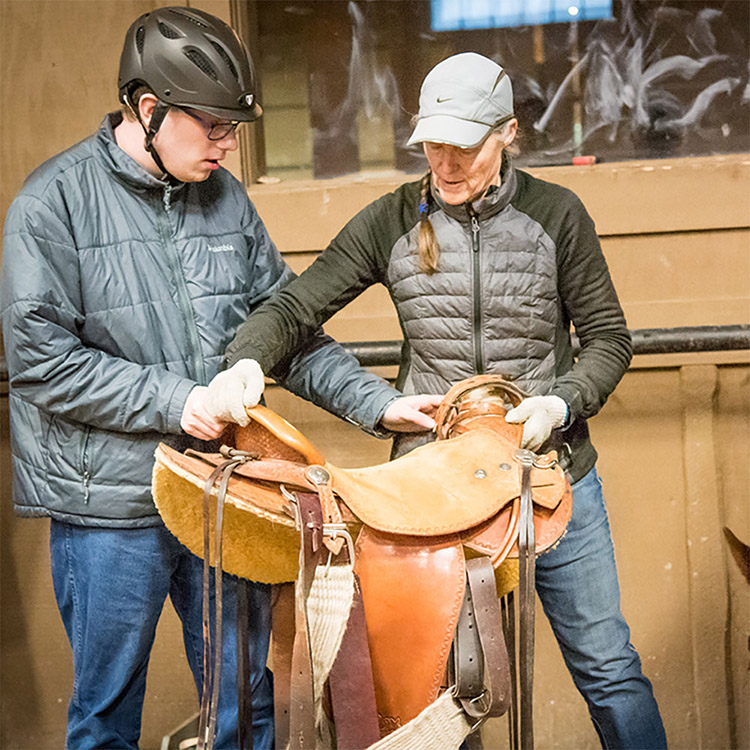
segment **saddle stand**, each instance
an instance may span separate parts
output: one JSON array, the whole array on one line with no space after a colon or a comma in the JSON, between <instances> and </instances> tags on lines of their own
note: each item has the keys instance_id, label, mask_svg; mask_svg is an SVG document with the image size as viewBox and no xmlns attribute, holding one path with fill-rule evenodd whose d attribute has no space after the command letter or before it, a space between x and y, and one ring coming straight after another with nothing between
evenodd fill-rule
<instances>
[{"instance_id":1,"label":"saddle stand","mask_svg":"<svg viewBox=\"0 0 750 750\"><path fill-rule=\"evenodd\" d=\"M562 536L572 508L571 489L554 453L538 455L519 448L522 428L505 422L506 410L522 401L521 391L496 376L478 376L458 384L447 394L438 412L437 440L387 464L345 470L330 463L290 424L263 406L249 410L251 425L234 430L233 447L223 447L219 454L180 453L163 444L157 448L153 482L154 498L167 527L195 554L204 558L204 679L199 748L212 748L220 672L222 572L274 585L273 631L277 746L302 750L325 748L393 750L457 747L488 718L508 712L512 747L533 748L532 703L535 557ZM217 598L213 645L208 610L210 565L214 567ZM512 592L520 578L518 617ZM519 619L518 646L513 624Z\"/></svg>"}]
</instances>

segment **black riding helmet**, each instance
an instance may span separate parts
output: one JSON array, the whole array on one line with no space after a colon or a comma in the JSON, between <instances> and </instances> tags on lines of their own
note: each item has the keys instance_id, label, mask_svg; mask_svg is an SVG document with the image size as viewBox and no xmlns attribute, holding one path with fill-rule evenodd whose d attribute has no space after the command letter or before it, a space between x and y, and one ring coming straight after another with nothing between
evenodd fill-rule
<instances>
[{"instance_id":1,"label":"black riding helmet","mask_svg":"<svg viewBox=\"0 0 750 750\"><path fill-rule=\"evenodd\" d=\"M127 33L121 57L118 81L120 100L133 111L140 121L137 102L131 101L130 96L139 85L144 84L150 88L159 100L146 133L146 146L162 169L162 164L151 143L170 106L189 106L223 119L237 121L252 121L261 117L262 111L257 101L257 85L252 59L242 42L233 30L219 18L197 9L184 7L163 7L142 15L132 24Z\"/></svg>"},{"instance_id":2,"label":"black riding helmet","mask_svg":"<svg viewBox=\"0 0 750 750\"><path fill-rule=\"evenodd\" d=\"M252 60L240 39L230 27L218 18L197 9L182 7L164 7L142 15L132 24L127 33L120 63L118 83L121 101L139 82L148 85L160 100L169 105L189 106L227 120L252 121L261 116L261 110L257 103L256 80Z\"/></svg>"}]
</instances>

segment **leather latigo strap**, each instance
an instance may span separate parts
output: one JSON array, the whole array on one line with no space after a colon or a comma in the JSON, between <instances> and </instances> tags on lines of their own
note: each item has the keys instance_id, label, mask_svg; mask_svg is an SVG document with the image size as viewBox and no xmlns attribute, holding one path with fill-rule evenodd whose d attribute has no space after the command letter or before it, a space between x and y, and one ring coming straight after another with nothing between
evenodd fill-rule
<instances>
[{"instance_id":1,"label":"leather latigo strap","mask_svg":"<svg viewBox=\"0 0 750 750\"><path fill-rule=\"evenodd\" d=\"M519 748L519 706L516 698L518 690L518 681L516 632L515 623L516 618L515 591L511 591L500 600L502 624L509 656L510 677L513 697L510 703L508 727L509 735L509 747L515 749Z\"/></svg>"},{"instance_id":2,"label":"leather latigo strap","mask_svg":"<svg viewBox=\"0 0 750 750\"><path fill-rule=\"evenodd\" d=\"M485 557L467 560L467 577L477 629L484 657L486 696L476 713L476 718L481 719L503 715L508 709L511 698L511 688L508 655L505 643L499 602L495 590L494 573L490 561ZM477 710L477 700L471 704Z\"/></svg>"},{"instance_id":3,"label":"leather latigo strap","mask_svg":"<svg viewBox=\"0 0 750 750\"><path fill-rule=\"evenodd\" d=\"M289 747L304 750L316 747L315 707L311 649L307 613L307 601L312 585L316 567L323 562L323 518L320 502L317 496L309 493L297 493L298 519L301 540L300 557L300 570L295 591L295 633L292 660L290 695Z\"/></svg>"},{"instance_id":4,"label":"leather latigo strap","mask_svg":"<svg viewBox=\"0 0 750 750\"><path fill-rule=\"evenodd\" d=\"M237 676L238 698L238 750L253 750L253 723L252 686L250 668L250 654L249 633L250 611L248 589L248 582L243 580L237 580Z\"/></svg>"},{"instance_id":5,"label":"leather latigo strap","mask_svg":"<svg viewBox=\"0 0 750 750\"><path fill-rule=\"evenodd\" d=\"M378 741L380 736L372 665L367 637L367 621L359 581L355 575L354 602L341 646L329 676L332 712L336 731L337 746L343 750L363 750Z\"/></svg>"}]
</instances>

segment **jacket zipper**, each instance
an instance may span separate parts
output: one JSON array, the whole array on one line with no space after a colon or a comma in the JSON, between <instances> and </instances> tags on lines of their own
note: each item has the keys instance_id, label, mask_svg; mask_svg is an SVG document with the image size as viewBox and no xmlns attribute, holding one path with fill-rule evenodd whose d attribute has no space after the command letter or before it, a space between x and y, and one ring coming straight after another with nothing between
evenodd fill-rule
<instances>
[{"instance_id":1,"label":"jacket zipper","mask_svg":"<svg viewBox=\"0 0 750 750\"><path fill-rule=\"evenodd\" d=\"M481 258L480 227L477 215L472 206L468 206L471 224L472 246L473 290L473 336L475 368L477 374L484 374L482 335L481 330L482 316L481 293Z\"/></svg>"},{"instance_id":2,"label":"jacket zipper","mask_svg":"<svg viewBox=\"0 0 750 750\"><path fill-rule=\"evenodd\" d=\"M161 237L177 288L179 306L182 311L189 342L193 367L193 376L201 385L206 383L205 367L201 354L200 342L191 301L188 292L185 278L177 249L173 239L172 227L170 220L172 186L168 185L164 190L163 201L164 214L162 217L157 211L157 223Z\"/></svg>"},{"instance_id":3,"label":"jacket zipper","mask_svg":"<svg viewBox=\"0 0 750 750\"><path fill-rule=\"evenodd\" d=\"M87 425L82 439L79 459L84 497L84 503L88 504L90 496L90 479L91 477L89 469L89 445L92 428Z\"/></svg>"}]
</instances>

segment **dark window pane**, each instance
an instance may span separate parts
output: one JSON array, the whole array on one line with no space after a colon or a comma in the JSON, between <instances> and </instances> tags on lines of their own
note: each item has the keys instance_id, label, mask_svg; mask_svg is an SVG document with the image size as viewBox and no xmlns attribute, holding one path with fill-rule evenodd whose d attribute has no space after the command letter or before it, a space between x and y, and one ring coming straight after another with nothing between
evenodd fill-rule
<instances>
[{"instance_id":1,"label":"dark window pane","mask_svg":"<svg viewBox=\"0 0 750 750\"><path fill-rule=\"evenodd\" d=\"M435 63L456 52L476 51L504 65L513 83L516 112L522 130L520 163L530 165L569 163L575 155L591 155L602 161L744 152L750 150L750 86L748 82L750 3L731 0L613 0L610 19L584 20L609 5L605 0L569 1L581 9L577 21L551 24L433 31L435 9L429 0L377 0L346 2L339 0L260 0L257 5L259 48L256 53L262 88L268 173L284 178L327 177L355 172L397 170L412 173L427 167L421 149L404 147L417 111L420 82ZM470 18L473 4L495 24L494 8L553 9L556 0L515 0L501 4L488 0L460 0Z\"/></svg>"}]
</instances>

